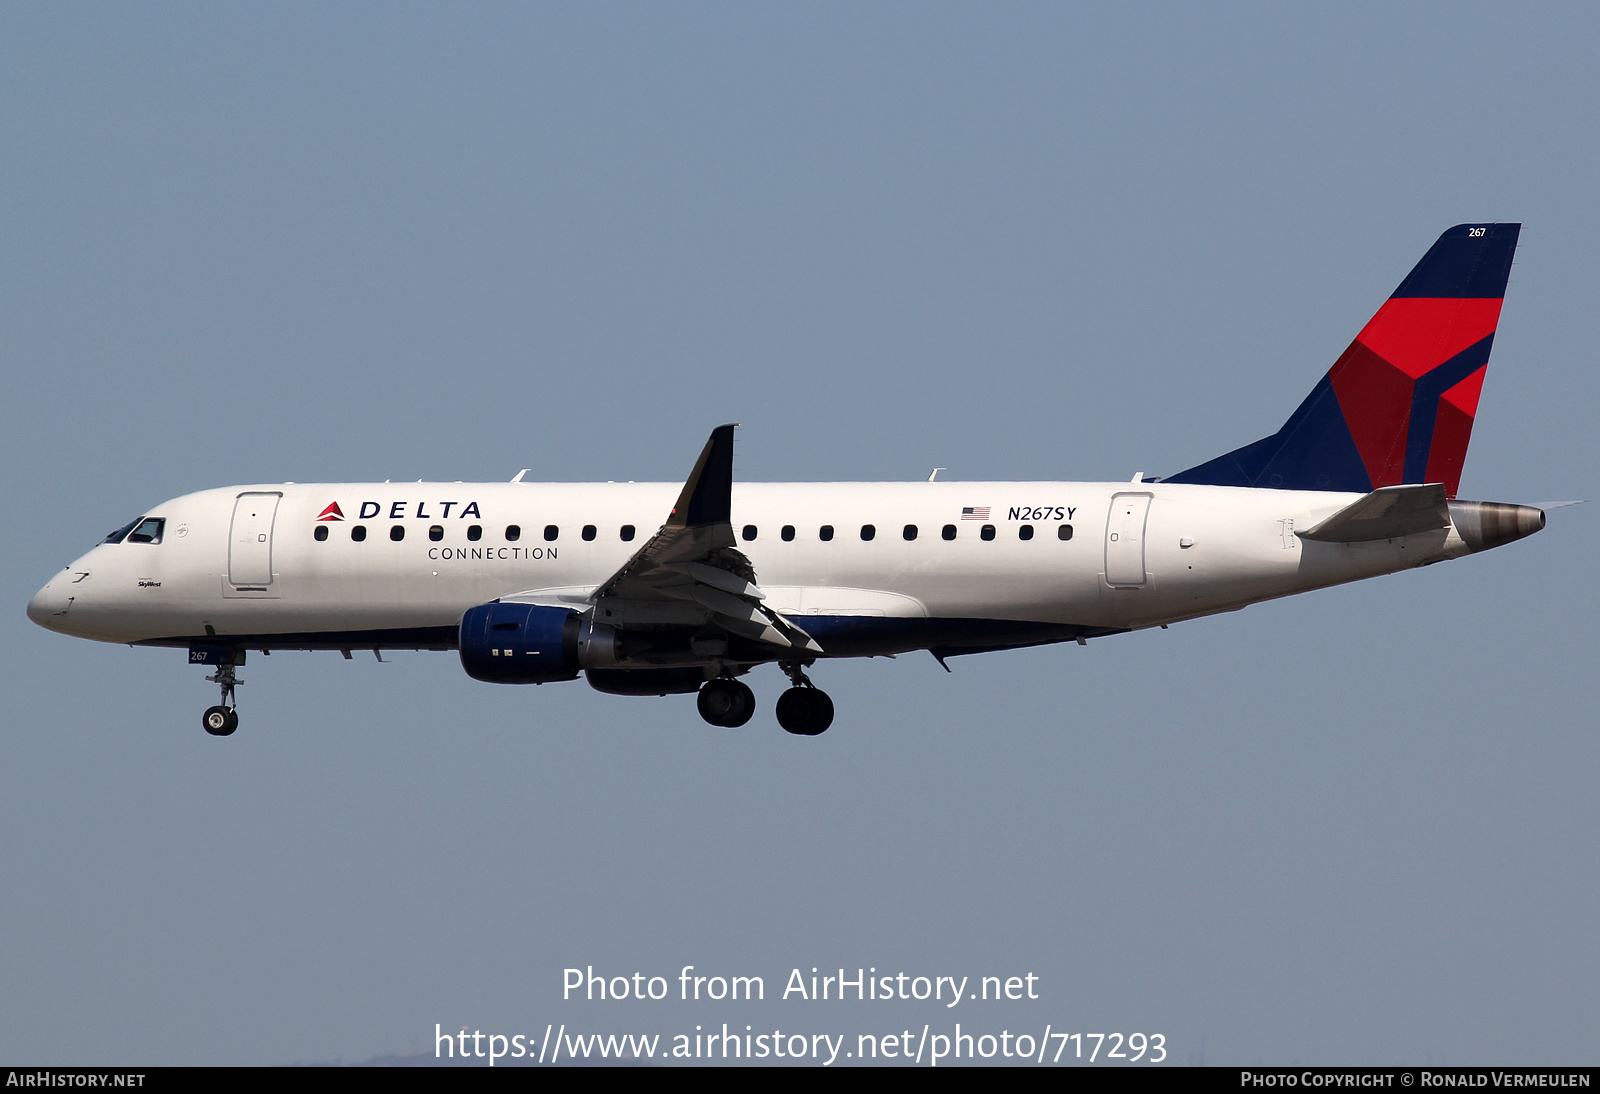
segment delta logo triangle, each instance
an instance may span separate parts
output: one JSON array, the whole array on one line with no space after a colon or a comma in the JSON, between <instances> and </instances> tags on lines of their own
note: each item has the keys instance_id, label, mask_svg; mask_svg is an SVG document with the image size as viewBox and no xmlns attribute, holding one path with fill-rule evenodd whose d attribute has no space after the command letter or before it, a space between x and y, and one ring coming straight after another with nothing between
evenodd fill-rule
<instances>
[{"instance_id":1,"label":"delta logo triangle","mask_svg":"<svg viewBox=\"0 0 1600 1094\"><path fill-rule=\"evenodd\" d=\"M316 521L320 522L343 521L345 518L340 507L337 502L332 502L322 511Z\"/></svg>"}]
</instances>

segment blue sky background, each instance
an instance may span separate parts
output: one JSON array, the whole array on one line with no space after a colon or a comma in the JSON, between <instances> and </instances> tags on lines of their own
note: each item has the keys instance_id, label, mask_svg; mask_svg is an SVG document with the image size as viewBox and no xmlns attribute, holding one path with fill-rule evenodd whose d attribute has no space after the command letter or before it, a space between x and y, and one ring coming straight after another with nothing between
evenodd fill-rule
<instances>
[{"instance_id":1,"label":"blue sky background","mask_svg":"<svg viewBox=\"0 0 1600 1094\"><path fill-rule=\"evenodd\" d=\"M10 5L0 11L0 443L10 527L0 615L0 1060L18 1063L288 1063L431 1051L434 1023L514 1033L545 1025L674 1033L699 1023L878 1033L924 1022L1161 1032L1178 1063L1596 1063L1597 942L1594 505L1557 510L1541 535L1487 555L1141 635L936 664L925 655L819 669L841 715L822 739L791 739L763 712L739 732L706 728L687 697L649 700L472 683L450 655L252 657L236 737L213 741L197 725L216 691L174 653L67 641L24 618L31 592L113 527L181 492L239 482L410 479L681 479L713 424L740 421L737 474L751 479L1062 479L1171 473L1274 430L1443 228L1470 219L1525 223L1461 493L1533 503L1595 496L1600 14L1586 5L970 5ZM591 964L608 971L760 973L772 992L794 966L1041 976L1041 1001L975 1010L560 1004L561 968ZM751 677L765 705L781 688L770 667Z\"/></svg>"}]
</instances>

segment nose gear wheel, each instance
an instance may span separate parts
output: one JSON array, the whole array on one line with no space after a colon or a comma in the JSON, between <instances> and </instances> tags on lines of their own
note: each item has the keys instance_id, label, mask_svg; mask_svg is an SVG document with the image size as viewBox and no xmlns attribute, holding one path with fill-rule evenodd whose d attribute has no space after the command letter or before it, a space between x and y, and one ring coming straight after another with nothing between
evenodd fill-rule
<instances>
[{"instance_id":1,"label":"nose gear wheel","mask_svg":"<svg viewBox=\"0 0 1600 1094\"><path fill-rule=\"evenodd\" d=\"M234 664L218 665L216 674L206 677L207 682L217 683L221 690L221 704L210 707L204 712L202 722L206 732L214 736L229 736L238 728L239 721L236 709L235 689L241 682L237 679Z\"/></svg>"}]
</instances>

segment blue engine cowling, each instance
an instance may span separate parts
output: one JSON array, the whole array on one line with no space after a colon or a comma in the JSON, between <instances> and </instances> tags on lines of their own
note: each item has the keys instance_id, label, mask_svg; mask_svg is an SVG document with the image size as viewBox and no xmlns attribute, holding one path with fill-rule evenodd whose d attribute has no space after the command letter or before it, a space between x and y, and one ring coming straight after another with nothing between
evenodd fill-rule
<instances>
[{"instance_id":1,"label":"blue engine cowling","mask_svg":"<svg viewBox=\"0 0 1600 1094\"><path fill-rule=\"evenodd\" d=\"M476 606L462 616L459 632L459 655L466 674L481 681L503 683L541 683L576 679L579 669L579 640L583 622L579 613L562 608L496 601Z\"/></svg>"}]
</instances>

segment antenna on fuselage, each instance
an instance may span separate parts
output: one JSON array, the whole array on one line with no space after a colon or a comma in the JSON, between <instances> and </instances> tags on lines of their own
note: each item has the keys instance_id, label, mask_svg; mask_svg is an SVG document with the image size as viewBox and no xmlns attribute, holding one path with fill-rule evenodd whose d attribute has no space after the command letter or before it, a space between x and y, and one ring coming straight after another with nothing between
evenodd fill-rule
<instances>
[{"instance_id":1,"label":"antenna on fuselage","mask_svg":"<svg viewBox=\"0 0 1600 1094\"><path fill-rule=\"evenodd\" d=\"M524 476L532 469L525 468L517 472L519 473L510 480L511 483L522 483Z\"/></svg>"},{"instance_id":2,"label":"antenna on fuselage","mask_svg":"<svg viewBox=\"0 0 1600 1094\"><path fill-rule=\"evenodd\" d=\"M935 467L930 474L926 481L930 482L935 482L937 476L940 471L947 470L947 468L939 467Z\"/></svg>"}]
</instances>

